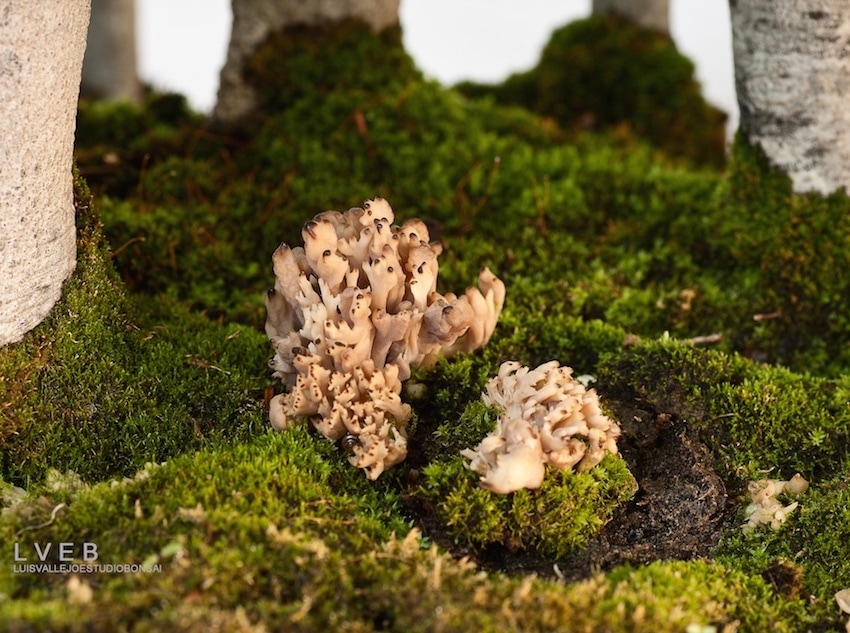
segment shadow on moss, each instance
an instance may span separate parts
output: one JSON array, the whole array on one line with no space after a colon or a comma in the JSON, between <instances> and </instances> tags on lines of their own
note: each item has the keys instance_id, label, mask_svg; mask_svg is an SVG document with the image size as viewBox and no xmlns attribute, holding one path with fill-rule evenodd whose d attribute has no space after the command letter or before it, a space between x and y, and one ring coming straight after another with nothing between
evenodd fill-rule
<instances>
[{"instance_id":1,"label":"shadow on moss","mask_svg":"<svg viewBox=\"0 0 850 633\"><path fill-rule=\"evenodd\" d=\"M79 170L91 188L98 191L107 190L122 197L128 197L136 191L146 169L170 155L180 152L197 141L197 128L203 123L203 117L191 111L185 98L181 95L170 93L159 94L149 90L142 104L137 105L127 102L81 101L78 109L75 139L76 146L75 159Z\"/></svg>"}]
</instances>

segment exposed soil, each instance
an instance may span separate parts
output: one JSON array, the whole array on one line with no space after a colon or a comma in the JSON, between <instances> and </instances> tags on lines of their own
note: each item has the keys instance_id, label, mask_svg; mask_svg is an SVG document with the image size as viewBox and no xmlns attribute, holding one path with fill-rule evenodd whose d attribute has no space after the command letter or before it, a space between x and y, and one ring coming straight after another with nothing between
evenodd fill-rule
<instances>
[{"instance_id":1,"label":"exposed soil","mask_svg":"<svg viewBox=\"0 0 850 633\"><path fill-rule=\"evenodd\" d=\"M656 414L643 411L633 410L619 417L624 432L620 442L621 452L640 487L632 501L616 512L612 519L586 548L559 563L559 570L566 577L584 577L592 570L609 568L623 563L642 564L655 560L672 559L685 560L708 556L719 540L722 527L734 519L734 508L727 509L727 489L712 467L710 454L698 438L695 429L684 420L665 413Z\"/></svg>"}]
</instances>

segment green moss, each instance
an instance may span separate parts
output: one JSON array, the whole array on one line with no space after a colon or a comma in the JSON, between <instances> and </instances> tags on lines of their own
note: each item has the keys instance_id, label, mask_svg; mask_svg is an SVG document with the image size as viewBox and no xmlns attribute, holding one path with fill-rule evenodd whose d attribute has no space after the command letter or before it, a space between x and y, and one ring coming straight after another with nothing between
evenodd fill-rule
<instances>
[{"instance_id":1,"label":"green moss","mask_svg":"<svg viewBox=\"0 0 850 633\"><path fill-rule=\"evenodd\" d=\"M197 591L206 595L200 603L229 610L263 597L263 607L278 615L292 614L315 580L325 577L318 599L327 603L323 616L327 617L340 581L343 587L356 580L339 576L356 556L368 558L395 531L401 536L410 528L397 511L398 496L382 485L374 486L361 477L356 484L345 475L346 487L336 486L334 470L351 467L333 457L338 450L328 442L316 442L304 428L285 433L267 433L253 442L175 459L162 466L148 466L139 474L116 485L102 484L75 494L62 491L7 509L3 520L4 542L15 542L34 559L34 543L46 539L58 542L78 542L80 537L97 544L99 564L162 565L161 572L120 575L97 572L83 577L97 589L98 602L104 602L115 627L119 622L132 623L171 593L182 601ZM14 574L4 566L2 587L8 599L47 593L61 599L65 594L63 577L46 574ZM104 625L106 614L89 610L83 617ZM168 611L179 610L179 602L163 607ZM59 564L55 550L49 562ZM374 568L359 572L374 576ZM26 527L47 524L36 531Z\"/></svg>"},{"instance_id":2,"label":"green moss","mask_svg":"<svg viewBox=\"0 0 850 633\"><path fill-rule=\"evenodd\" d=\"M421 75L402 45L401 31L398 26L386 28L374 34L368 25L356 20L345 20L340 22L319 27L295 25L273 34L261 45L247 64L246 79L259 93L262 111L268 114L280 112L305 98L313 99L331 97L341 94L356 95L365 105L382 91L394 91L398 83L404 86L408 81L421 79Z\"/></svg>"},{"instance_id":3,"label":"green moss","mask_svg":"<svg viewBox=\"0 0 850 633\"><path fill-rule=\"evenodd\" d=\"M727 202L719 211L711 242L728 250L730 266L759 272L754 289L753 314L767 315L753 332L750 344L758 350L763 358L798 369L834 374L846 371L848 356L846 343L850 330L847 299L850 289L843 273L850 263L847 235L850 228L850 199L842 190L825 197L817 194L792 195L790 179L770 169L761 150L750 146L739 135L734 146L734 159Z\"/></svg>"},{"instance_id":4,"label":"green moss","mask_svg":"<svg viewBox=\"0 0 850 633\"><path fill-rule=\"evenodd\" d=\"M161 299L139 305L127 297L115 273L83 180L77 180L78 254L77 270L66 284L62 298L42 324L18 344L0 349L0 402L5 403L0 418L0 473L4 479L20 484L40 480L48 468L73 469L89 481L137 471L146 461L161 461L182 452L252 433L262 421L263 366L266 354L263 335L242 326L221 326Z\"/></svg>"},{"instance_id":5,"label":"green moss","mask_svg":"<svg viewBox=\"0 0 850 633\"><path fill-rule=\"evenodd\" d=\"M587 19L573 22L555 31L543 51L538 65L530 71L510 76L503 84L495 86L460 84L459 90L474 96L492 95L501 102L522 105L536 112L552 117L567 128L615 128L624 126L674 156L720 167L724 161L725 132L724 127L726 116L703 100L692 62L679 53L669 37L613 16L594 16Z\"/></svg>"},{"instance_id":6,"label":"green moss","mask_svg":"<svg viewBox=\"0 0 850 633\"><path fill-rule=\"evenodd\" d=\"M776 597L761 578L708 563L658 563L639 569L623 568L571 585L534 579L480 574L466 561L458 561L426 545L393 516L397 498L370 484L349 494L332 485L331 444L315 442L304 429L270 434L225 450L181 457L116 484L101 484L62 498L38 497L5 510L0 525L6 543L18 542L20 552L31 553L34 542L96 542L100 563L160 565L160 571L127 573L96 572L78 577L92 589L90 601L69 589L65 575L12 573L9 566L0 567L0 621L10 630L44 627L59 631L169 628L190 631L259 623L300 631L342 627L365 631L483 630L546 630L569 623L571 627L622 631L642 628L674 632L689 624L730 624L736 620L749 630L800 630L816 621L803 602ZM385 515L374 516L376 506L384 507Z\"/></svg>"},{"instance_id":7,"label":"green moss","mask_svg":"<svg viewBox=\"0 0 850 633\"><path fill-rule=\"evenodd\" d=\"M184 96L170 93L161 94L150 92L140 106L124 101L114 102L82 100L79 105L76 130L76 160L79 170L92 188L98 191L109 190L125 196L135 192L146 169L173 153L181 151L189 142L196 127L201 124L202 118L190 110Z\"/></svg>"},{"instance_id":8,"label":"green moss","mask_svg":"<svg viewBox=\"0 0 850 633\"><path fill-rule=\"evenodd\" d=\"M832 477L811 479L811 489L793 498L799 505L778 531L765 528L746 533L738 530L729 533L718 549L718 559L727 564L754 574L765 574L777 560L783 560L803 570L799 590L830 603L836 592L847 587L847 580L850 576L850 563L844 553L850 533L850 521L845 510L850 499L850 491L847 485L848 469L846 465Z\"/></svg>"},{"instance_id":9,"label":"green moss","mask_svg":"<svg viewBox=\"0 0 850 633\"><path fill-rule=\"evenodd\" d=\"M756 365L739 357L697 349L670 340L641 344L600 363L599 382L603 395L621 402L637 402L658 412L673 414L697 426L703 438L712 449L729 482L734 484L737 478L760 478L758 472L774 472L788 477L799 471L807 477L821 477L835 472L847 455L847 436L850 431L850 409L848 405L846 380L835 382L824 379L799 375L780 368Z\"/></svg>"},{"instance_id":10,"label":"green moss","mask_svg":"<svg viewBox=\"0 0 850 633\"><path fill-rule=\"evenodd\" d=\"M584 546L610 518L614 508L632 497L638 487L622 459L615 456L606 457L601 464L585 473L577 473L567 470L548 469L542 485L536 490L523 489L506 495L495 494L478 486L479 475L464 467L464 459L459 456L447 461L432 463L423 471L425 482L420 494L422 498L434 504L436 518L445 528L446 533L462 546L470 545L479 549L492 544L500 544L511 550L525 549L535 550L544 556L558 558ZM464 425L469 424L469 415L458 422Z\"/></svg>"},{"instance_id":11,"label":"green moss","mask_svg":"<svg viewBox=\"0 0 850 633\"><path fill-rule=\"evenodd\" d=\"M671 563L655 563L641 569L624 567L613 571L596 587L595 606L586 605L594 611L587 621L596 630L685 630L691 627L714 627L722 631L725 625L751 631L768 630L801 631L825 624L824 609L819 615L806 614L803 601L780 600L761 578L737 574L719 565L703 562L688 563L675 562ZM717 600L705 602L707 595L714 595ZM701 604L694 612L695 603Z\"/></svg>"}]
</instances>

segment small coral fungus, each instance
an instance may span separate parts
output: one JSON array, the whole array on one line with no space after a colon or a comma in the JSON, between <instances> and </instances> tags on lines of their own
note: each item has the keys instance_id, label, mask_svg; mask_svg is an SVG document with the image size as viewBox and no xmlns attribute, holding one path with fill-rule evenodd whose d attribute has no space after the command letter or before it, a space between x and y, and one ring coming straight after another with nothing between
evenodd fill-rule
<instances>
[{"instance_id":1,"label":"small coral fungus","mask_svg":"<svg viewBox=\"0 0 850 633\"><path fill-rule=\"evenodd\" d=\"M796 510L799 504L796 500L785 507L777 498L778 495L796 495L804 492L809 489L809 484L798 472L789 481L766 479L749 482L748 489L752 502L745 510L747 521L743 527L746 532L763 525L768 525L774 530L778 530L790 514Z\"/></svg>"},{"instance_id":2,"label":"small coral fungus","mask_svg":"<svg viewBox=\"0 0 850 633\"><path fill-rule=\"evenodd\" d=\"M353 451L349 461L375 480L385 469L403 460L407 454L405 426L411 415L410 407L400 401L401 383L409 377L412 366L432 364L438 356L447 356L458 351L472 351L484 345L492 335L505 298L504 284L485 267L479 274L479 288L467 288L463 295L439 294L436 290L440 244L431 243L427 227L421 220L412 219L400 226L393 225L394 213L385 199L377 198L344 213L329 211L316 216L302 228L304 246L292 248L282 243L273 255L276 284L268 293L266 331L275 354L270 363L274 375L292 390L272 399L269 414L274 428L286 428L293 419L306 417L332 442L346 437L346 447Z\"/></svg>"},{"instance_id":3,"label":"small coral fungus","mask_svg":"<svg viewBox=\"0 0 850 633\"><path fill-rule=\"evenodd\" d=\"M561 469L577 467L578 471L586 471L598 464L607 453L617 454L616 440L620 434L619 426L602 413L596 393L572 378L572 368L560 367L557 361L546 363L532 370L510 360L501 365L498 375L487 383L483 401L488 406L500 409L502 413L494 432L482 440L475 450L466 449L461 453L471 461L467 467L482 475L481 486L497 493L506 494L522 488L538 488L543 481L546 464Z\"/></svg>"}]
</instances>

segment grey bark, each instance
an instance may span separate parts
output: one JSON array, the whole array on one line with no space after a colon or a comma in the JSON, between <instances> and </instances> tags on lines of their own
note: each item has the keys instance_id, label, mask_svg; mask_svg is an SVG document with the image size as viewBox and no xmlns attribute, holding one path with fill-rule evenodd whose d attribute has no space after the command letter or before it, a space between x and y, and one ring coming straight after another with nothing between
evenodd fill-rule
<instances>
[{"instance_id":1,"label":"grey bark","mask_svg":"<svg viewBox=\"0 0 850 633\"><path fill-rule=\"evenodd\" d=\"M71 171L76 113L90 7L90 0L0 0L0 346L20 340L25 333L40 323L60 297L62 285L74 269L76 257L75 224Z\"/></svg>"},{"instance_id":2,"label":"grey bark","mask_svg":"<svg viewBox=\"0 0 850 633\"><path fill-rule=\"evenodd\" d=\"M592 0L592 14L617 14L642 27L653 29L669 35L669 0Z\"/></svg>"},{"instance_id":3,"label":"grey bark","mask_svg":"<svg viewBox=\"0 0 850 633\"><path fill-rule=\"evenodd\" d=\"M293 25L314 26L355 18L364 21L376 32L398 23L399 0L232 0L233 24L226 62L221 72L217 101L212 116L214 123L225 127L242 122L253 114L257 105L257 96L254 90L244 79L243 73L245 65L260 45L272 34Z\"/></svg>"},{"instance_id":4,"label":"grey bark","mask_svg":"<svg viewBox=\"0 0 850 633\"><path fill-rule=\"evenodd\" d=\"M761 146L772 165L790 175L796 192L815 191L826 194L844 186L850 192L850 5L844 0L731 0L731 11L736 90L741 113L740 129L752 144Z\"/></svg>"},{"instance_id":5,"label":"grey bark","mask_svg":"<svg viewBox=\"0 0 850 633\"><path fill-rule=\"evenodd\" d=\"M91 18L88 34L88 41L83 63L81 92L83 96L98 99L140 101L142 92L137 72L135 26L135 0L91 0Z\"/></svg>"}]
</instances>

